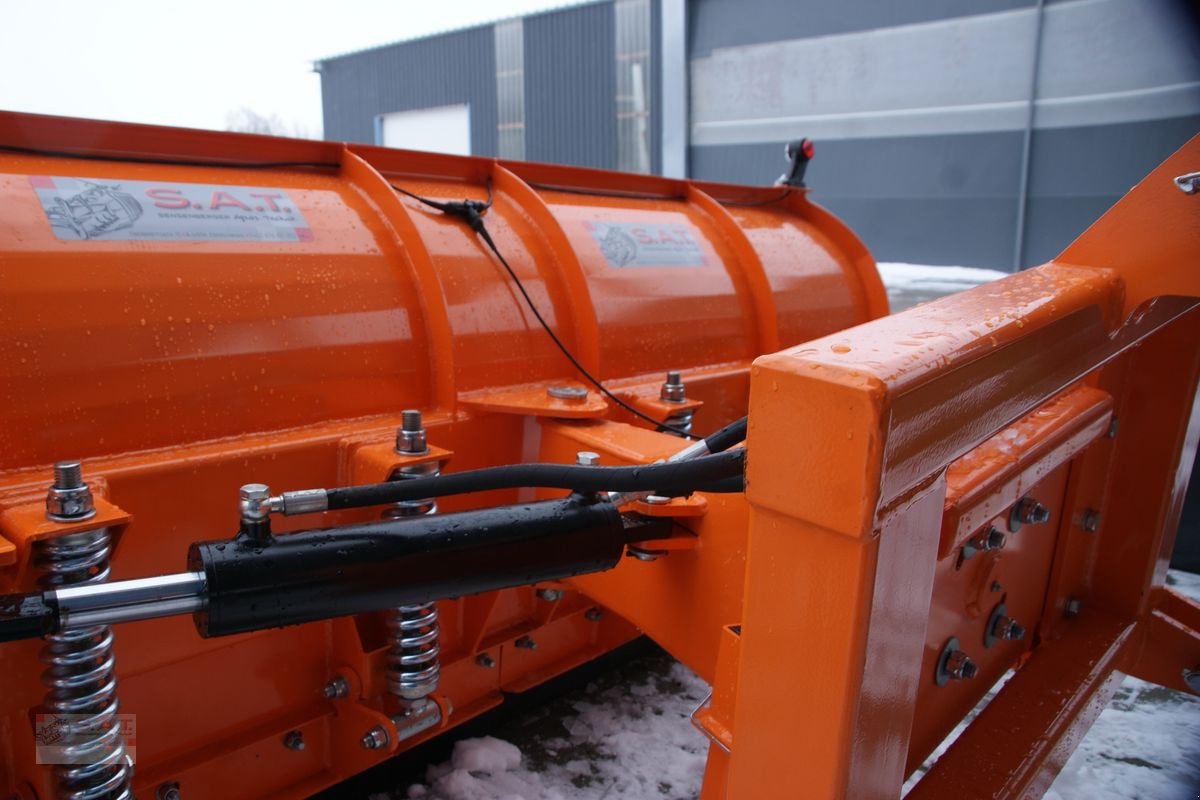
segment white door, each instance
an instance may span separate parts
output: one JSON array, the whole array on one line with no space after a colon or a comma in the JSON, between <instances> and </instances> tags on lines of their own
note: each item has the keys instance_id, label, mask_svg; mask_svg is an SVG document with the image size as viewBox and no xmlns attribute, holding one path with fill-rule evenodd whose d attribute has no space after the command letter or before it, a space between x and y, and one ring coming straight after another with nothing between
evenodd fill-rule
<instances>
[{"instance_id":1,"label":"white door","mask_svg":"<svg viewBox=\"0 0 1200 800\"><path fill-rule=\"evenodd\" d=\"M389 147L462 155L470 155L470 122L469 105L463 104L380 114L377 118L376 133L377 143Z\"/></svg>"}]
</instances>

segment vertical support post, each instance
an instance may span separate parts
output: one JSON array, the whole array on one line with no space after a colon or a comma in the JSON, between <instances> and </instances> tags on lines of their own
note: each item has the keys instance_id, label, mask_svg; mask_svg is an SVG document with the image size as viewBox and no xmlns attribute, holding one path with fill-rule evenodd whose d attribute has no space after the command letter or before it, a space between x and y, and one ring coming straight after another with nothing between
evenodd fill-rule
<instances>
[{"instance_id":1,"label":"vertical support post","mask_svg":"<svg viewBox=\"0 0 1200 800\"><path fill-rule=\"evenodd\" d=\"M818 798L895 798L902 783L927 624L945 486L940 475L891 509L879 509L879 489L890 414L884 384L853 370L812 362L787 352L759 359L752 372L747 497L751 505L741 649L727 797L762 797L764 776L770 776L772 796Z\"/></svg>"},{"instance_id":2,"label":"vertical support post","mask_svg":"<svg viewBox=\"0 0 1200 800\"><path fill-rule=\"evenodd\" d=\"M1026 122L1023 137L1019 187L1018 191L1016 224L1013 259L1013 271L1021 270L1024 253L1025 227L1027 212L1032 143L1039 78L1044 20L1044 0L1038 0L1036 8L1035 34Z\"/></svg>"},{"instance_id":3,"label":"vertical support post","mask_svg":"<svg viewBox=\"0 0 1200 800\"><path fill-rule=\"evenodd\" d=\"M661 121L660 161L663 177L686 178L688 157L688 89L687 10L685 0L660 0L660 21L661 104L659 112Z\"/></svg>"}]
</instances>

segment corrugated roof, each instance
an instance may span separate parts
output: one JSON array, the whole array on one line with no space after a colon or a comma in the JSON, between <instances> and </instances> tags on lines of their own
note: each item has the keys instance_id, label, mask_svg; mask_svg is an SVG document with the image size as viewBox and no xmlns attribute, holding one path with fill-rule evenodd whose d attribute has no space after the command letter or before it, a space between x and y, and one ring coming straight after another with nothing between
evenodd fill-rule
<instances>
[{"instance_id":1,"label":"corrugated roof","mask_svg":"<svg viewBox=\"0 0 1200 800\"><path fill-rule=\"evenodd\" d=\"M488 27L511 20L538 17L562 12L583 6L614 2L612 0L566 0L556 6L527 14L502 17L486 22L449 28L424 35L396 40L374 46L346 52L314 60L313 66L403 44L436 38L465 31Z\"/></svg>"}]
</instances>

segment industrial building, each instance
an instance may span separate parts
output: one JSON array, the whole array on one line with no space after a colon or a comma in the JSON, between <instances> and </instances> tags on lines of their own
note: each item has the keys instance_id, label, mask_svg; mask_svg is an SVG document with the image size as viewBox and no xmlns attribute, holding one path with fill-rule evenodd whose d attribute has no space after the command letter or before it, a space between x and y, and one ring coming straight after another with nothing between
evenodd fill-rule
<instances>
[{"instance_id":1,"label":"industrial building","mask_svg":"<svg viewBox=\"0 0 1200 800\"><path fill-rule=\"evenodd\" d=\"M320 60L325 136L330 139L753 184L770 183L784 170L783 143L807 135L818 143L807 177L815 198L859 232L879 259L1014 269L1050 259L1143 175L1200 128L1200 31L1191 4L1178 0L983 0L974 3L787 0L602 0Z\"/></svg>"}]
</instances>

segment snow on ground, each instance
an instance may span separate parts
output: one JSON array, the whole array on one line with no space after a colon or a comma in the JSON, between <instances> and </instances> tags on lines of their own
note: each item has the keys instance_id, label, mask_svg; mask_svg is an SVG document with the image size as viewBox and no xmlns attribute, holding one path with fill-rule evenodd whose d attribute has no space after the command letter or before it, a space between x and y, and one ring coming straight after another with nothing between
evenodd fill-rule
<instances>
[{"instance_id":1,"label":"snow on ground","mask_svg":"<svg viewBox=\"0 0 1200 800\"><path fill-rule=\"evenodd\" d=\"M504 733L521 741L522 749L493 736L458 741L449 762L428 766L424 783L398 790L392 797L437 800L636 800L690 800L698 796L709 742L690 722L691 713L709 693L707 685L681 665L663 655L638 659L595 681L575 697L567 697L506 726Z\"/></svg>"},{"instance_id":2,"label":"snow on ground","mask_svg":"<svg viewBox=\"0 0 1200 800\"><path fill-rule=\"evenodd\" d=\"M708 687L686 668L663 655L639 659L597 680L577 696L563 698L496 731L520 745L490 736L459 741L449 762L428 766L424 783L398 788L384 799L471 800L691 800L698 796L709 741L690 724L691 713L708 693ZM1131 678L1126 678L1110 705L1101 714L1045 796L1045 800L1185 800L1200 797L1200 699ZM941 267L887 262L878 264L894 312L945 294L1004 277L1008 273L967 267ZM1167 583L1196 600L1200 600L1200 576L1172 570ZM935 753L935 759L974 717L970 715ZM980 705L980 709L1003 685L1003 679ZM904 786L906 791L919 780L920 771Z\"/></svg>"},{"instance_id":3,"label":"snow on ground","mask_svg":"<svg viewBox=\"0 0 1200 800\"><path fill-rule=\"evenodd\" d=\"M503 734L520 742L520 747L491 736L457 742L450 762L428 766L424 783L401 788L377 800L617 800L691 800L699 794L708 740L690 724L690 715L708 693L708 686L681 665L664 656L650 656L627 664L614 674L600 678L574 697L567 697L504 727ZM1200 699L1127 677L1108 708L1102 713L1045 796L1045 800L1191 800L1200 794ZM1200 576L1172 570L1167 583L1200 601ZM966 720L937 752L937 756L966 727ZM905 792L919 779L919 773L905 785Z\"/></svg>"},{"instance_id":4,"label":"snow on ground","mask_svg":"<svg viewBox=\"0 0 1200 800\"><path fill-rule=\"evenodd\" d=\"M1005 276L1009 273L989 269L955 266L937 266L890 262L880 262L877 266L886 288L892 312L901 311L916 304L939 296L964 290Z\"/></svg>"}]
</instances>

